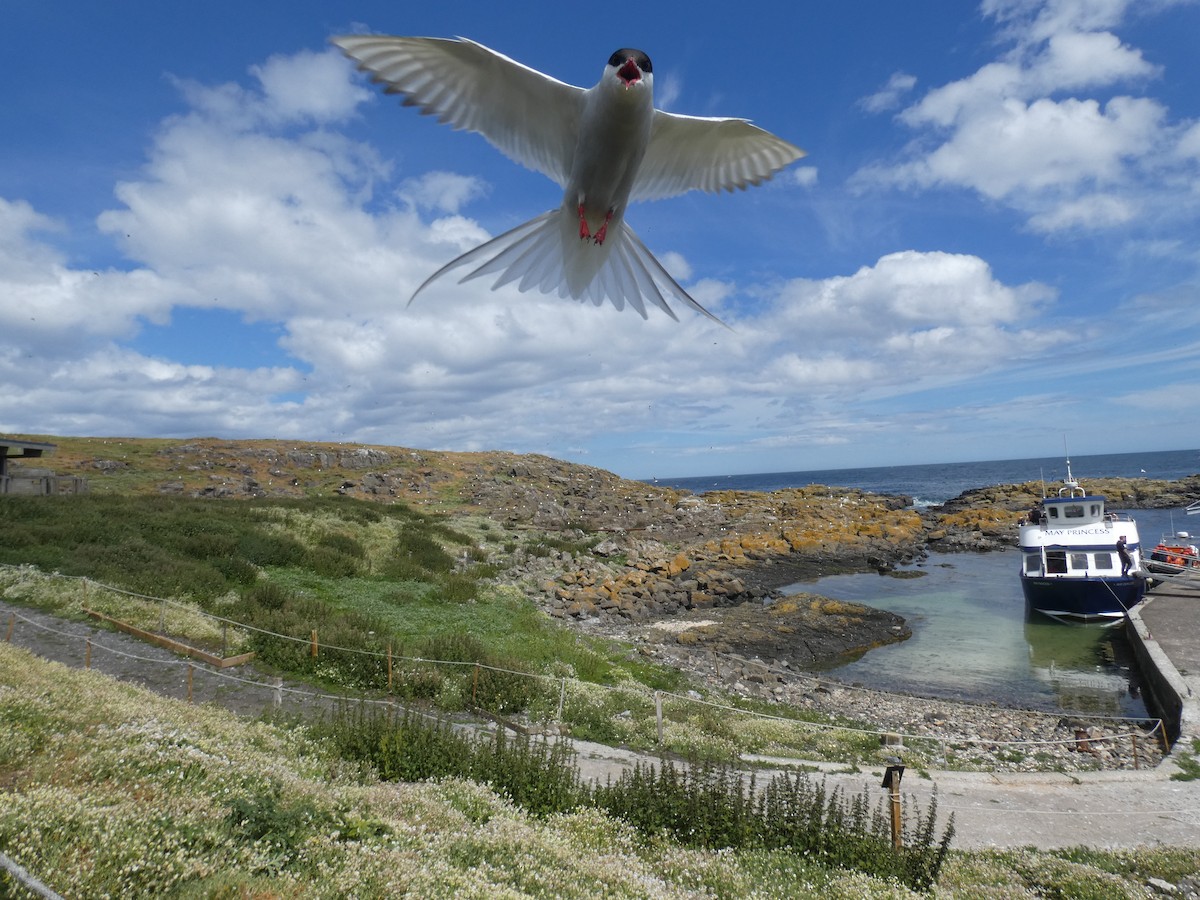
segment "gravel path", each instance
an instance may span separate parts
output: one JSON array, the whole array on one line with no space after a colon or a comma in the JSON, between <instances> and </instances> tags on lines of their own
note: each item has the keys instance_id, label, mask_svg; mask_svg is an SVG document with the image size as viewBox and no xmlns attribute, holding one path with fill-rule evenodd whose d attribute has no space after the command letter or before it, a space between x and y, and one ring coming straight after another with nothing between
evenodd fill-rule
<instances>
[{"instance_id":1,"label":"gravel path","mask_svg":"<svg viewBox=\"0 0 1200 900\"><path fill-rule=\"evenodd\" d=\"M936 770L926 777L910 770L902 782L902 803L926 809L936 790L939 824L954 814L956 833L953 845L961 849L1031 847L1045 849L1080 845L1111 849L1158 845L1200 846L1200 781L1171 780L1178 768L1171 758L1153 769L1071 773L966 773ZM83 667L87 661L87 641L91 641L90 664L94 670L181 700L188 698L188 664L175 654L130 637L0 601L0 640L6 635L11 615L17 615L11 643L68 666ZM195 702L217 702L241 714L255 715L278 706L285 711L312 712L314 702L311 687L262 677L245 667L221 673L193 663L190 689ZM580 773L586 778L617 777L625 768L654 758L612 747L576 741ZM846 766L822 763L805 765L813 778L825 778L828 789L836 787L853 796L865 790L884 799L882 767L848 773ZM747 761L765 769L759 781L775 770L786 770L781 760L759 757Z\"/></svg>"}]
</instances>

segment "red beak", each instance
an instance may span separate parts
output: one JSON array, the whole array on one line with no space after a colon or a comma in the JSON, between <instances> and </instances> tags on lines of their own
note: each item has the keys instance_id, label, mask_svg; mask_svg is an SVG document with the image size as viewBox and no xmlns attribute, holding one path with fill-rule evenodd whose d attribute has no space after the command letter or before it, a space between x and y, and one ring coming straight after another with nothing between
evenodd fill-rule
<instances>
[{"instance_id":1,"label":"red beak","mask_svg":"<svg viewBox=\"0 0 1200 900\"><path fill-rule=\"evenodd\" d=\"M637 65L631 57L620 67L617 73L618 77L625 82L627 86L641 79L641 72Z\"/></svg>"}]
</instances>

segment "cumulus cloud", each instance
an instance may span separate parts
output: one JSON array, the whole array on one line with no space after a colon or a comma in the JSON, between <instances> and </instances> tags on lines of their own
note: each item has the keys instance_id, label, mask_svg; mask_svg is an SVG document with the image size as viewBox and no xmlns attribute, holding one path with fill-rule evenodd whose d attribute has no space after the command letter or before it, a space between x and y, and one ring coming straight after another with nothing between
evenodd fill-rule
<instances>
[{"instance_id":1,"label":"cumulus cloud","mask_svg":"<svg viewBox=\"0 0 1200 900\"><path fill-rule=\"evenodd\" d=\"M926 187L940 184L971 187L989 198L999 199L1085 185L1115 183L1124 179L1126 162L1143 154L1150 148L1166 112L1153 100L1117 97L1103 107L1096 101L1070 99L1055 101L1043 98L1028 104L1016 99L1006 100L965 119L950 138L922 158L896 168L892 174L896 180Z\"/></svg>"},{"instance_id":2,"label":"cumulus cloud","mask_svg":"<svg viewBox=\"0 0 1200 900\"><path fill-rule=\"evenodd\" d=\"M310 51L301 51L295 54L272 56L266 63L250 68L262 87L262 106L269 116L291 121L308 119L318 123L338 122L350 117L358 105L370 99L371 93L367 88L346 78L344 61L332 52L315 53Z\"/></svg>"},{"instance_id":3,"label":"cumulus cloud","mask_svg":"<svg viewBox=\"0 0 1200 900\"><path fill-rule=\"evenodd\" d=\"M1169 202L1157 187L1165 179L1195 180L1196 163L1185 150L1187 134L1158 100L1123 92L1161 76L1161 69L1114 33L1134 8L1131 0L986 0L981 9L1001 24L1008 49L997 59L962 78L931 89L898 116L917 135L906 158L895 164L870 166L858 174L859 185L888 184L914 188L966 188L1024 213L1033 230L1051 232L1112 228L1175 206L1172 215L1179 215L1178 199ZM1167 0L1152 7L1172 5Z\"/></svg>"},{"instance_id":4,"label":"cumulus cloud","mask_svg":"<svg viewBox=\"0 0 1200 900\"><path fill-rule=\"evenodd\" d=\"M835 390L840 397L861 389L890 393L983 372L1027 354L1037 353L1065 336L1055 328L1036 331L1027 327L1056 297L1054 290L1037 282L1010 287L997 280L986 262L972 255L910 251L891 253L847 276L791 281L779 292L775 315L761 327L780 337L771 348L779 354L769 370L794 389L803 383ZM803 334L822 351L787 351L787 337Z\"/></svg>"},{"instance_id":5,"label":"cumulus cloud","mask_svg":"<svg viewBox=\"0 0 1200 900\"><path fill-rule=\"evenodd\" d=\"M98 338L127 337L137 330L137 320L164 321L172 301L187 295L187 290L175 292L154 273L143 269L127 271L73 269L62 254L43 239L62 230L62 226L34 210L27 202L0 200L0 294L6 299L0 305L0 332L7 342L47 358L70 358L82 343Z\"/></svg>"}]
</instances>

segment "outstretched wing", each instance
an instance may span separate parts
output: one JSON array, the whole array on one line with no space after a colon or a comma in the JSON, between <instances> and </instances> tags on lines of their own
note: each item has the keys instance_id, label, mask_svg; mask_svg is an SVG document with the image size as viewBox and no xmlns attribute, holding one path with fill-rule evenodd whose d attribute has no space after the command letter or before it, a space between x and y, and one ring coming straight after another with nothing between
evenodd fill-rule
<instances>
[{"instance_id":1,"label":"outstretched wing","mask_svg":"<svg viewBox=\"0 0 1200 900\"><path fill-rule=\"evenodd\" d=\"M417 106L423 114L434 115L454 128L477 132L512 159L551 178L563 187L567 182L584 91L550 77L468 39L413 38L376 35L348 35L331 38L331 42L372 76L373 81L386 85L385 92L404 94L404 105Z\"/></svg>"},{"instance_id":2,"label":"outstretched wing","mask_svg":"<svg viewBox=\"0 0 1200 900\"><path fill-rule=\"evenodd\" d=\"M805 155L805 151L743 119L694 117L656 111L651 139L631 193L631 200L652 200L676 195L695 189L714 192L744 188L766 181L778 170Z\"/></svg>"}]
</instances>

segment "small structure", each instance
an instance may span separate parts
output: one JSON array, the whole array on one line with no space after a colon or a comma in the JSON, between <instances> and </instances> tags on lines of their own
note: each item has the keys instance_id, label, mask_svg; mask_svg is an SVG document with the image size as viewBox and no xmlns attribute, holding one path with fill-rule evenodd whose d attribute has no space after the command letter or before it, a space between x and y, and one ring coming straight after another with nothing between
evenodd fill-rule
<instances>
[{"instance_id":1,"label":"small structure","mask_svg":"<svg viewBox=\"0 0 1200 900\"><path fill-rule=\"evenodd\" d=\"M18 474L8 474L8 459L34 459L53 452L56 448L54 444L19 440L0 437L0 494L43 495L52 495L60 493L82 493L87 491L86 479L76 476L58 476L48 470L23 470Z\"/></svg>"}]
</instances>

